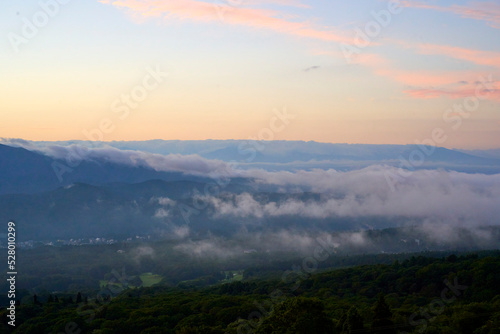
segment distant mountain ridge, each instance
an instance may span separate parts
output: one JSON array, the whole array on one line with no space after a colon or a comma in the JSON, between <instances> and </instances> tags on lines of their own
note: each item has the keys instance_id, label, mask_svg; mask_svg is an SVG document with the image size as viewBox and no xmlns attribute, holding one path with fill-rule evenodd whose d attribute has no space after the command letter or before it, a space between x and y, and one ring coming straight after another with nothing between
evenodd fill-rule
<instances>
[{"instance_id":1,"label":"distant mountain ridge","mask_svg":"<svg viewBox=\"0 0 500 334\"><path fill-rule=\"evenodd\" d=\"M97 142L76 141L56 142L36 142L16 140L3 140L0 146L0 194L42 192L78 182L98 185L115 182L136 183L154 179L169 181L190 180L208 181L211 177L208 173L220 162L236 162L239 169L262 169L270 171L290 171L318 169L355 170L377 164L410 169L440 169L471 173L494 174L500 173L500 160L489 155L481 156L438 147L409 145L330 144L326 143L295 141L280 141L260 142L240 140L170 141L165 140ZM148 165L148 158L141 158L139 162L125 155L116 158L108 157L105 152L98 156L84 157L73 167L67 160L64 151L76 146L86 147L90 153L94 149L102 150L109 148L118 152L139 153L145 156L153 154L150 160L160 166ZM170 157L175 156L172 171L168 167L161 169L159 157ZM199 171L207 170L206 175L191 173L183 168L196 162L200 164ZM59 178L57 168L63 168L64 178Z\"/></svg>"},{"instance_id":2,"label":"distant mountain ridge","mask_svg":"<svg viewBox=\"0 0 500 334\"><path fill-rule=\"evenodd\" d=\"M297 161L324 160L385 161L397 159L401 156L408 159L411 152L416 151L433 150L429 147L423 148L417 145L398 145L330 143L324 143L312 141L285 141L281 140L271 141L231 140L162 140L128 141L93 142L75 140L71 141L39 142L28 142L36 145L81 145L89 147L99 147L108 146L124 150L140 151L165 155L170 154L177 154L186 155L195 154L208 159L217 159L225 161L231 161L274 162L284 163ZM458 150L436 147L435 151L426 157L428 161L448 161L452 160L465 163L500 163L500 150Z\"/></svg>"},{"instance_id":3,"label":"distant mountain ridge","mask_svg":"<svg viewBox=\"0 0 500 334\"><path fill-rule=\"evenodd\" d=\"M68 166L68 162L62 159L55 159L37 152L18 147L13 147L0 144L0 194L35 193L51 190L78 182L98 185L113 182L136 183L154 179L169 181L188 180L205 180L204 178L187 175L177 172L168 172L156 171L151 168L115 163L107 161L83 160L73 167ZM62 166L69 169L63 173L62 181L57 177L57 169Z\"/></svg>"}]
</instances>

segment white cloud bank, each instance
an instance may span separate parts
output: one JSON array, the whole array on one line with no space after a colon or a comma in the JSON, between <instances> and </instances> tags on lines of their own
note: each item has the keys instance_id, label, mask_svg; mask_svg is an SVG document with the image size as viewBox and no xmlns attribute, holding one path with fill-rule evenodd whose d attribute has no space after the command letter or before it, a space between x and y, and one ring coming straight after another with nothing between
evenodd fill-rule
<instances>
[{"instance_id":1,"label":"white cloud bank","mask_svg":"<svg viewBox=\"0 0 500 334\"><path fill-rule=\"evenodd\" d=\"M217 215L231 215L239 217L272 217L288 215L315 218L325 218L335 216L344 217L383 216L393 217L398 216L474 222L478 223L497 224L497 218L500 214L500 175L469 174L436 170L427 170L411 172L404 177L394 179L393 188L389 185L386 176L396 174L399 169L383 166L373 166L360 170L345 172L330 170L299 171L295 173L281 172L248 171L262 184L270 184L281 187L294 187L322 194L321 199L303 201L293 197L280 201L263 201L248 193L230 195L223 197L206 196L201 199L210 203L215 209Z\"/></svg>"},{"instance_id":2,"label":"white cloud bank","mask_svg":"<svg viewBox=\"0 0 500 334\"><path fill-rule=\"evenodd\" d=\"M174 154L164 155L135 151L121 150L106 146L91 148L75 144L66 146L17 140L2 143L25 147L68 162L73 164L83 160L110 162L133 166L148 167L158 171L171 171L208 177L245 177L254 181L257 189L279 189L283 192L300 192L307 191L322 194L321 199L303 201L295 198L290 198L278 202L257 200L251 193L235 194L224 197L216 197L203 194L201 199L210 203L215 209L216 215L230 215L242 217L273 217L289 215L316 218L324 218L333 216L346 217L379 216L396 217L400 216L435 219L478 224L497 224L500 213L500 175L469 174L452 171L434 170L404 171L390 166L376 165L352 171L322 170L321 169L271 172L258 169L240 170L228 163L218 160L209 160L196 155L186 155ZM157 212L158 217L167 217L172 206L170 202L165 202L163 210Z\"/></svg>"},{"instance_id":3,"label":"white cloud bank","mask_svg":"<svg viewBox=\"0 0 500 334\"><path fill-rule=\"evenodd\" d=\"M186 155L176 154L171 154L165 155L129 150L121 150L99 142L95 147L78 144L63 145L40 142L34 142L17 139L2 139L1 143L12 146L19 147L38 152L61 161L71 168L76 167L83 161L107 162L136 167L145 167L164 172L181 172L186 174L210 177L218 177L226 175L230 169L229 164L219 160L212 160L203 158L195 154Z\"/></svg>"}]
</instances>

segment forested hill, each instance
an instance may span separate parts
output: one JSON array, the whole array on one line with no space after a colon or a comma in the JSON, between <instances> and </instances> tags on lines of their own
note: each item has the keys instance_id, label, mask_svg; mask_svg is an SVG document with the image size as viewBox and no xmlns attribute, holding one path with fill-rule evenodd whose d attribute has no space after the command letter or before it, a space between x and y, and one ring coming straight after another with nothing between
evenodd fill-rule
<instances>
[{"instance_id":1,"label":"forested hill","mask_svg":"<svg viewBox=\"0 0 500 334\"><path fill-rule=\"evenodd\" d=\"M117 333L123 334L188 333L360 333L438 333L491 334L500 332L500 254L496 251L437 258L419 256L387 265L366 265L309 274L304 271L285 271L281 280L255 280L236 282L204 288L182 287L160 287L127 289L114 298L102 292L99 296L82 294L75 295L57 294L42 298L37 296L17 307L16 329L12 330L6 323L7 310L1 310L1 333Z\"/></svg>"}]
</instances>

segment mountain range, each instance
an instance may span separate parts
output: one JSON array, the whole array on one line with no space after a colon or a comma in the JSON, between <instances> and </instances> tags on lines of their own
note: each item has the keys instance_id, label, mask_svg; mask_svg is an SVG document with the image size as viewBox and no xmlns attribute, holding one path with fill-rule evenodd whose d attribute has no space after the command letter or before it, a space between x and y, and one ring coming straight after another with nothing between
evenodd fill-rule
<instances>
[{"instance_id":1,"label":"mountain range","mask_svg":"<svg viewBox=\"0 0 500 334\"><path fill-rule=\"evenodd\" d=\"M385 228L433 222L448 227L456 223L460 226L495 225L499 213L497 201L500 194L500 161L492 152L465 152L443 148L413 145L364 145L277 141L273 142L231 141L167 141L159 140L140 142L36 142L4 139L0 145L0 221L14 220L19 223L19 240L48 240L89 237L126 237L147 234L172 238L203 238L215 235L226 236L237 234L288 231L317 233L361 229Z\"/></svg>"}]
</instances>

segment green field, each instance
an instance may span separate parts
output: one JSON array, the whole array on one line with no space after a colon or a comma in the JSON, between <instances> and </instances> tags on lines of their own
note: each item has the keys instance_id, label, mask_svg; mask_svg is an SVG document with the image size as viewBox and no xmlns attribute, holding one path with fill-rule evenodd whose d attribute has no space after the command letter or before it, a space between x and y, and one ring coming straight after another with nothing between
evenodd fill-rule
<instances>
[{"instance_id":1,"label":"green field","mask_svg":"<svg viewBox=\"0 0 500 334\"><path fill-rule=\"evenodd\" d=\"M107 287L112 288L116 288L120 289L124 287L123 286L122 283L114 283L110 282L107 280L100 280L99 283L99 287L101 288L105 288Z\"/></svg>"},{"instance_id":2,"label":"green field","mask_svg":"<svg viewBox=\"0 0 500 334\"><path fill-rule=\"evenodd\" d=\"M142 282L142 286L145 287L150 287L158 283L160 283L164 276L153 274L149 272L150 273L144 273L140 275L140 278Z\"/></svg>"},{"instance_id":3,"label":"green field","mask_svg":"<svg viewBox=\"0 0 500 334\"><path fill-rule=\"evenodd\" d=\"M160 282L163 278L163 276L151 273L151 272L140 274L139 277L142 283L140 286L145 287L150 287ZM105 280L100 280L99 283L100 288L102 288L109 287L107 288L118 290L126 288L121 284L123 283L116 282L112 282ZM132 284L130 284L126 287L131 288L133 288L140 287Z\"/></svg>"}]
</instances>

